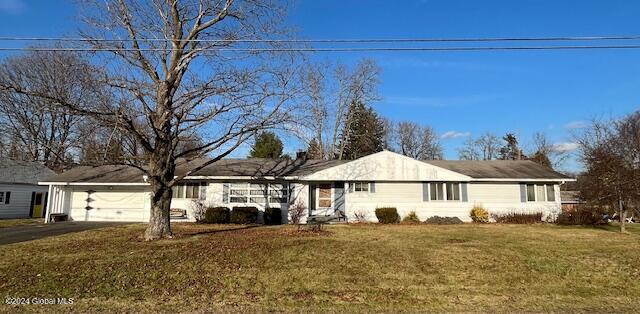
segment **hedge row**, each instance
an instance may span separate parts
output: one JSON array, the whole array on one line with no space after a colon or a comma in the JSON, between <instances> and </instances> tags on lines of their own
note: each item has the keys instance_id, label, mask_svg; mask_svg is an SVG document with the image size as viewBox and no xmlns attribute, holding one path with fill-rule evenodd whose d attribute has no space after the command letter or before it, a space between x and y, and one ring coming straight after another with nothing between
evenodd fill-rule
<instances>
[{"instance_id":1,"label":"hedge row","mask_svg":"<svg viewBox=\"0 0 640 314\"><path fill-rule=\"evenodd\" d=\"M253 224L257 222L259 210L255 207L233 207L233 211L226 207L210 207L205 212L204 223L221 224L225 223L244 224ZM282 211L278 208L267 208L264 213L264 220L265 224L274 225L281 224L282 218Z\"/></svg>"}]
</instances>

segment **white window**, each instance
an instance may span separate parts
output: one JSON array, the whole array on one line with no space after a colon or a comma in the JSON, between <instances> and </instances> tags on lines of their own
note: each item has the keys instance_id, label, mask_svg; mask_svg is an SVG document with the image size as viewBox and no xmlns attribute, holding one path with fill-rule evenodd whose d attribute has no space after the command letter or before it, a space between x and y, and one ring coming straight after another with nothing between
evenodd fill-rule
<instances>
[{"instance_id":1,"label":"white window","mask_svg":"<svg viewBox=\"0 0 640 314\"><path fill-rule=\"evenodd\" d=\"M444 184L442 183L430 183L430 199L435 201L438 200L444 200Z\"/></svg>"},{"instance_id":2,"label":"white window","mask_svg":"<svg viewBox=\"0 0 640 314\"><path fill-rule=\"evenodd\" d=\"M229 203L241 203L266 204L267 200L271 204L282 204L288 202L288 185L286 184L247 183L231 183L229 186Z\"/></svg>"},{"instance_id":3,"label":"white window","mask_svg":"<svg viewBox=\"0 0 640 314\"><path fill-rule=\"evenodd\" d=\"M545 185L536 185L536 200L544 202L545 200Z\"/></svg>"},{"instance_id":4,"label":"white window","mask_svg":"<svg viewBox=\"0 0 640 314\"><path fill-rule=\"evenodd\" d=\"M205 186L207 184L204 182L187 182L185 183L180 183L176 185L172 188L173 198L177 198L196 199L200 198L200 190L201 186Z\"/></svg>"},{"instance_id":5,"label":"white window","mask_svg":"<svg viewBox=\"0 0 640 314\"><path fill-rule=\"evenodd\" d=\"M535 202L536 201L535 194L535 185L533 184L527 184L526 189L527 197L527 201L531 202Z\"/></svg>"},{"instance_id":6,"label":"white window","mask_svg":"<svg viewBox=\"0 0 640 314\"><path fill-rule=\"evenodd\" d=\"M353 182L354 188L352 189L356 192L368 192L369 190L369 183L367 182Z\"/></svg>"},{"instance_id":7,"label":"white window","mask_svg":"<svg viewBox=\"0 0 640 314\"><path fill-rule=\"evenodd\" d=\"M551 184L547 184L546 187L547 197L547 201L550 202L555 202L555 185Z\"/></svg>"},{"instance_id":8,"label":"white window","mask_svg":"<svg viewBox=\"0 0 640 314\"><path fill-rule=\"evenodd\" d=\"M446 192L447 196L446 199L448 200L452 200L459 201L460 199L460 184L458 183L447 183L446 186Z\"/></svg>"},{"instance_id":9,"label":"white window","mask_svg":"<svg viewBox=\"0 0 640 314\"><path fill-rule=\"evenodd\" d=\"M529 202L536 202L534 201L543 202L545 201L550 202L555 202L555 185L551 184L526 184L527 200Z\"/></svg>"}]
</instances>

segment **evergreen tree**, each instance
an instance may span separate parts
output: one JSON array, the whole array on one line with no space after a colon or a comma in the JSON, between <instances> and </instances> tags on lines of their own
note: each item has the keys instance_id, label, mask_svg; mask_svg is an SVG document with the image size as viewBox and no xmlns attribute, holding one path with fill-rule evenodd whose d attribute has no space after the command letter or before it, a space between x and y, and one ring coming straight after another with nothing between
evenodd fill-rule
<instances>
[{"instance_id":1,"label":"evergreen tree","mask_svg":"<svg viewBox=\"0 0 640 314\"><path fill-rule=\"evenodd\" d=\"M338 154L338 159L352 160L374 153L384 150L386 126L384 122L372 108L368 107L361 103L355 103L350 107L349 118L342 133L341 144L341 153Z\"/></svg>"},{"instance_id":2,"label":"evergreen tree","mask_svg":"<svg viewBox=\"0 0 640 314\"><path fill-rule=\"evenodd\" d=\"M542 151L537 151L529 160L533 161L546 167L553 169L553 167L551 161L547 155Z\"/></svg>"},{"instance_id":3,"label":"evergreen tree","mask_svg":"<svg viewBox=\"0 0 640 314\"><path fill-rule=\"evenodd\" d=\"M520 148L517 138L513 133L508 133L502 138L505 142L505 146L502 147L499 152L500 156L500 159L505 160L519 160L526 159L526 156L524 156L523 152Z\"/></svg>"},{"instance_id":4,"label":"evergreen tree","mask_svg":"<svg viewBox=\"0 0 640 314\"><path fill-rule=\"evenodd\" d=\"M323 150L316 139L312 139L309 143L307 150L307 157L310 159L323 159L324 157Z\"/></svg>"},{"instance_id":5,"label":"evergreen tree","mask_svg":"<svg viewBox=\"0 0 640 314\"><path fill-rule=\"evenodd\" d=\"M267 131L261 133L257 136L249 154L249 158L269 158L273 159L282 158L283 146L282 142L275 133Z\"/></svg>"}]
</instances>

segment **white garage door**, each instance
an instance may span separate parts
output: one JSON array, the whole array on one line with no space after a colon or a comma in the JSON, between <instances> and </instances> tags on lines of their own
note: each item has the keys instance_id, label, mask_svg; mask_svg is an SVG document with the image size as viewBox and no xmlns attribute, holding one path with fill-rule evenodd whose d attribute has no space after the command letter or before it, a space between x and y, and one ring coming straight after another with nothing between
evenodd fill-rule
<instances>
[{"instance_id":1,"label":"white garage door","mask_svg":"<svg viewBox=\"0 0 640 314\"><path fill-rule=\"evenodd\" d=\"M113 187L113 189L98 189L92 187L82 191L76 189L73 193L70 219L77 221L132 221L143 222L148 220L148 214L145 208L146 199L148 195L143 188L135 187ZM89 193L90 190L94 190Z\"/></svg>"}]
</instances>

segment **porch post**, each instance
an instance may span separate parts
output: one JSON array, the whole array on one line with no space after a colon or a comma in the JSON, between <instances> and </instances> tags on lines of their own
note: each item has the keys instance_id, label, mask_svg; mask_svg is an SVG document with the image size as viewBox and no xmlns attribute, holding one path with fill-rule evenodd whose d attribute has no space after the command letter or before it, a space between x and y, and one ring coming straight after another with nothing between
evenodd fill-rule
<instances>
[{"instance_id":1,"label":"porch post","mask_svg":"<svg viewBox=\"0 0 640 314\"><path fill-rule=\"evenodd\" d=\"M49 216L51 212L51 208L52 204L51 199L52 201L52 187L54 186L50 184L48 187L47 200L47 204L45 210L44 223L49 223Z\"/></svg>"}]
</instances>

